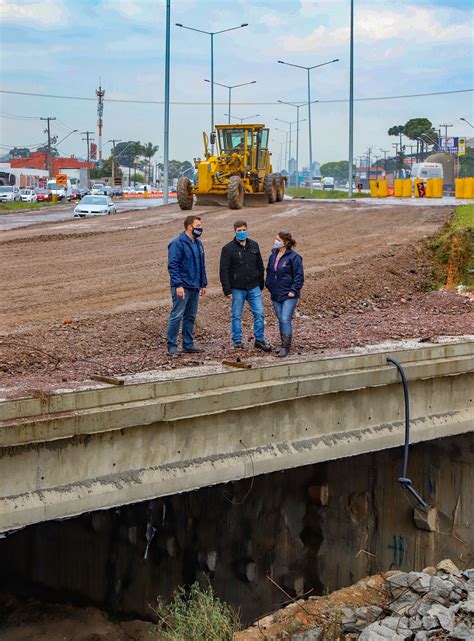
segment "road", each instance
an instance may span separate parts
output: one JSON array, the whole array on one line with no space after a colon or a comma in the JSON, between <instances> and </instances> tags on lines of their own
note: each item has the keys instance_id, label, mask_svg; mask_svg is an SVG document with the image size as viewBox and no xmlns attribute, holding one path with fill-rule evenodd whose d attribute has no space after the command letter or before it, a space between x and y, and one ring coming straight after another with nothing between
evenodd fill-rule
<instances>
[{"instance_id":1,"label":"road","mask_svg":"<svg viewBox=\"0 0 474 641\"><path fill-rule=\"evenodd\" d=\"M40 210L34 210L29 212L5 214L0 216L0 230L4 230L20 228L35 224L47 222L55 222L73 219L73 210L77 203L73 203ZM118 212L135 210L143 210L159 206L163 204L162 198L151 198L145 199L141 198L116 201L116 207ZM170 197L170 202L175 202L176 199Z\"/></svg>"},{"instance_id":2,"label":"road","mask_svg":"<svg viewBox=\"0 0 474 641\"><path fill-rule=\"evenodd\" d=\"M49 222L0 233L0 278L4 288L0 316L0 386L38 386L83 380L93 373L129 373L199 364L203 359L190 354L171 361L166 352L166 330L170 301L167 255L168 242L181 231L185 213L176 204L100 217ZM294 354L313 357L322 350L346 348L405 338L469 334L474 322L468 299L449 292L425 292L431 277L431 266L427 254L421 250L424 239L439 232L453 210L449 207L368 205L358 202L327 202L303 200L291 200L264 207L252 207L238 213L223 207L197 207L192 211L202 216L209 288L200 305L195 340L207 349L203 357L208 364L239 357L250 363L275 362L274 356L253 350L252 325L247 309L244 314L245 352L236 354L230 339L230 302L223 295L219 280L219 259L222 246L232 238L235 218L245 215L251 237L259 242L265 263L279 229L288 229L295 235L305 266L305 283L295 322ZM265 291L266 337L273 345L279 338L270 298Z\"/></svg>"}]
</instances>

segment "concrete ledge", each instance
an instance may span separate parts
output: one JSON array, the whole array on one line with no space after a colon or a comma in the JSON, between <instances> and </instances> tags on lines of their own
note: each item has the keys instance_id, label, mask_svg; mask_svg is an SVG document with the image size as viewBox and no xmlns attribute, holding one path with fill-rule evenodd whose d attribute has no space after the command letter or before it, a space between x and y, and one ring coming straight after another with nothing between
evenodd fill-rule
<instances>
[{"instance_id":1,"label":"concrete ledge","mask_svg":"<svg viewBox=\"0 0 474 641\"><path fill-rule=\"evenodd\" d=\"M0 442L0 530L13 529L36 522L124 504L279 470L397 446L403 443L403 393L396 368L385 363L388 352L281 365L257 369L53 395L45 399L23 399L1 403ZM474 342L470 342L389 353L402 362L409 380L413 442L439 438L474 430Z\"/></svg>"}]
</instances>

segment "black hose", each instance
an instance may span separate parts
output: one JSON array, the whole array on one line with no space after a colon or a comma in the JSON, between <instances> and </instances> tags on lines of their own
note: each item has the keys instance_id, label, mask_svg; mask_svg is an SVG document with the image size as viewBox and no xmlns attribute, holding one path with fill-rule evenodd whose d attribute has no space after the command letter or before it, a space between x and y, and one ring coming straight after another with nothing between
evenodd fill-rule
<instances>
[{"instance_id":1,"label":"black hose","mask_svg":"<svg viewBox=\"0 0 474 641\"><path fill-rule=\"evenodd\" d=\"M402 381L404 393L405 413L405 437L403 459L403 467L402 476L398 478L402 488L410 492L420 504L424 508L428 508L427 504L414 488L411 481L408 477L409 446L410 444L410 417L409 404L408 383L403 368L397 360L391 357L387 357L387 362L395 365L400 375Z\"/></svg>"}]
</instances>

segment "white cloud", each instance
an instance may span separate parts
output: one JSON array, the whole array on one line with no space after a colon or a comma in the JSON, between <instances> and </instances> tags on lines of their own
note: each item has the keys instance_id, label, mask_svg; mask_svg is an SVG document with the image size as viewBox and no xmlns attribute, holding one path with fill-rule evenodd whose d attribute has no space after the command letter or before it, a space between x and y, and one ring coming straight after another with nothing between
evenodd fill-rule
<instances>
[{"instance_id":1,"label":"white cloud","mask_svg":"<svg viewBox=\"0 0 474 641\"><path fill-rule=\"evenodd\" d=\"M466 17L464 12L449 11L451 22L446 19L445 12L405 5L402 20L398 10L386 9L361 8L356 15L355 32L356 41L361 45L394 40L410 44L414 42L418 44L427 42L438 43L459 42L457 41L472 39L472 29L470 24L466 22ZM348 43L349 37L349 25L332 28L320 25L309 34L305 36L284 36L279 39L278 48L293 52L320 51L329 47Z\"/></svg>"},{"instance_id":2,"label":"white cloud","mask_svg":"<svg viewBox=\"0 0 474 641\"><path fill-rule=\"evenodd\" d=\"M0 0L0 19L5 22L15 22L22 23L29 22L32 26L49 27L54 28L62 25L66 23L66 10L63 3L58 0L24 0L20 1L16 0Z\"/></svg>"},{"instance_id":3,"label":"white cloud","mask_svg":"<svg viewBox=\"0 0 474 641\"><path fill-rule=\"evenodd\" d=\"M271 28L276 27L283 25L285 21L281 15L273 13L266 13L261 16L257 21L258 23Z\"/></svg>"}]
</instances>

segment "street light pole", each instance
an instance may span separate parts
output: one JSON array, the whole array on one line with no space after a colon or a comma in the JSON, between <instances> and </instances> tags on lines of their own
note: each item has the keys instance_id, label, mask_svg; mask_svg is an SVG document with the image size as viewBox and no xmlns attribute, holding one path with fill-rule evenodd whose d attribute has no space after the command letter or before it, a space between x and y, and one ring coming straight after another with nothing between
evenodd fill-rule
<instances>
[{"instance_id":1,"label":"street light pole","mask_svg":"<svg viewBox=\"0 0 474 641\"><path fill-rule=\"evenodd\" d=\"M239 87L250 85L256 83L256 80L252 81L235 85L230 86L225 84L216 82L213 82L205 78L205 82L209 82L214 85L214 84L228 89L228 115L227 113L228 119L228 124L230 124L231 114L231 95L232 89Z\"/></svg>"},{"instance_id":2,"label":"street light pole","mask_svg":"<svg viewBox=\"0 0 474 641\"><path fill-rule=\"evenodd\" d=\"M474 128L474 125L469 122L466 118L461 117L460 120L466 123L472 128Z\"/></svg>"},{"instance_id":3,"label":"street light pole","mask_svg":"<svg viewBox=\"0 0 474 641\"><path fill-rule=\"evenodd\" d=\"M254 115L245 117L241 117L233 116L232 117L237 120L240 120L240 124L244 124L242 123L246 120L249 120L253 118L260 117L260 114L256 114ZM223 115L225 116L229 116L228 112ZM230 119L229 117L229 121L230 123Z\"/></svg>"},{"instance_id":4,"label":"street light pole","mask_svg":"<svg viewBox=\"0 0 474 641\"><path fill-rule=\"evenodd\" d=\"M288 152L288 133L290 132L277 128L274 129L277 131L279 131L285 134L286 138L285 143L285 159L284 164L285 168L287 166Z\"/></svg>"},{"instance_id":5,"label":"street light pole","mask_svg":"<svg viewBox=\"0 0 474 641\"><path fill-rule=\"evenodd\" d=\"M278 103L287 105L295 107L297 110L297 125L296 148L296 177L295 186L298 186L299 168L299 123L305 121L299 119L299 109L305 105L306 103L299 104L278 100ZM315 102L320 102L316 100Z\"/></svg>"},{"instance_id":6,"label":"street light pole","mask_svg":"<svg viewBox=\"0 0 474 641\"><path fill-rule=\"evenodd\" d=\"M353 164L352 160L353 156L353 130L354 108L354 46L354 0L351 0L350 31L350 76L349 99L349 145L348 156L349 160L348 175L348 197L352 197L353 191Z\"/></svg>"},{"instance_id":7,"label":"street light pole","mask_svg":"<svg viewBox=\"0 0 474 641\"><path fill-rule=\"evenodd\" d=\"M169 182L169 117L170 95L170 14L171 10L170 5L170 0L166 0L166 25L165 48L165 93L164 116L164 135L163 158L163 203L164 205L168 204Z\"/></svg>"},{"instance_id":8,"label":"street light pole","mask_svg":"<svg viewBox=\"0 0 474 641\"><path fill-rule=\"evenodd\" d=\"M308 108L308 117L309 139L309 150L310 172L310 191L312 192L313 188L312 171L313 158L312 151L312 135L311 112L311 104L310 81L310 71L314 69L334 63L339 61L339 59L335 59L318 65L308 66L310 67L285 62L278 59L278 63L306 70L307 72L307 82L308 102L307 100Z\"/></svg>"},{"instance_id":9,"label":"street light pole","mask_svg":"<svg viewBox=\"0 0 474 641\"><path fill-rule=\"evenodd\" d=\"M174 23L179 27L207 35L209 35L211 39L211 78L210 82L211 86L211 131L214 131L214 61L214 36L223 33L231 31L242 28L248 26L248 23L243 23L238 26L213 32L208 31L186 26L180 23ZM214 146L215 145L211 144L211 149L213 154Z\"/></svg>"}]
</instances>

